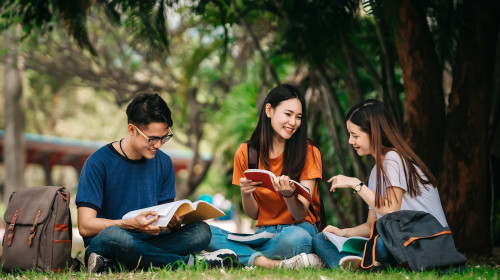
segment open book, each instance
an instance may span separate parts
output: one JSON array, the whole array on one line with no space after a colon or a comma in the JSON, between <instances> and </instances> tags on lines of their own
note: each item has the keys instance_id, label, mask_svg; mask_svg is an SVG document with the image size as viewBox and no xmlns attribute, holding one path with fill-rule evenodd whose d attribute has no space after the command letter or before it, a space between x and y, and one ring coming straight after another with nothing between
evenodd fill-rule
<instances>
[{"instance_id":1,"label":"open book","mask_svg":"<svg viewBox=\"0 0 500 280\"><path fill-rule=\"evenodd\" d=\"M256 234L249 234L231 233L227 235L228 240L231 240L253 246L259 246L275 236L277 234L264 231Z\"/></svg>"},{"instance_id":2,"label":"open book","mask_svg":"<svg viewBox=\"0 0 500 280\"><path fill-rule=\"evenodd\" d=\"M167 226L174 214L183 218L182 223L185 224L198 221L225 216L224 212L207 202L201 200L194 202L192 202L186 199L181 200L136 210L129 212L121 218L124 219L134 218L141 213L147 211L156 211L159 217L158 221L153 224L160 226Z\"/></svg>"},{"instance_id":3,"label":"open book","mask_svg":"<svg viewBox=\"0 0 500 280\"><path fill-rule=\"evenodd\" d=\"M281 196L274 188L272 183L277 177L271 172L267 170L261 169L247 169L244 173L246 178L255 181L261 181L262 183L259 187L264 187L274 192L279 196ZM305 187L305 186L294 180L290 180L291 183L295 184L296 192L308 200L312 205L312 199L311 194L309 188Z\"/></svg>"},{"instance_id":4,"label":"open book","mask_svg":"<svg viewBox=\"0 0 500 280\"><path fill-rule=\"evenodd\" d=\"M349 237L342 237L329 232L324 231L323 233L337 248L340 252L347 253L358 254L364 251L365 244L369 238L359 236Z\"/></svg>"}]
</instances>

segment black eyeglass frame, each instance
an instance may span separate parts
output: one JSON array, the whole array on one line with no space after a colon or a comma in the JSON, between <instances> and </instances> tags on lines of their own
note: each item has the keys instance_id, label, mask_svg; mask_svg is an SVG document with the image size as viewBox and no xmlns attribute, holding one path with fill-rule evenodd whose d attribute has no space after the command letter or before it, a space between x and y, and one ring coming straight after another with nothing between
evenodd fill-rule
<instances>
[{"instance_id":1,"label":"black eyeglass frame","mask_svg":"<svg viewBox=\"0 0 500 280\"><path fill-rule=\"evenodd\" d=\"M148 144L151 146L153 146L160 141L162 145L169 141L174 135L170 127L168 129L168 133L165 135L161 137L150 137L144 134L136 125L132 124L132 125L142 136L148 140Z\"/></svg>"}]
</instances>

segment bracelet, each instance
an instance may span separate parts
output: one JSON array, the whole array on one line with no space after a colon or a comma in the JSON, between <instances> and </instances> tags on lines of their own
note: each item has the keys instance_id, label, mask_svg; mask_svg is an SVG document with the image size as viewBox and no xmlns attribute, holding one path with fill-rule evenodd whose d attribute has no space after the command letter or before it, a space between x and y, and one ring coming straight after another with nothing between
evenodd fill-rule
<instances>
[{"instance_id":1,"label":"bracelet","mask_svg":"<svg viewBox=\"0 0 500 280\"><path fill-rule=\"evenodd\" d=\"M286 198L289 198L295 195L295 190L291 195L287 196L283 195L282 196Z\"/></svg>"},{"instance_id":2,"label":"bracelet","mask_svg":"<svg viewBox=\"0 0 500 280\"><path fill-rule=\"evenodd\" d=\"M354 189L353 193L355 193L359 192L364 184L365 183L361 182L352 189Z\"/></svg>"}]
</instances>

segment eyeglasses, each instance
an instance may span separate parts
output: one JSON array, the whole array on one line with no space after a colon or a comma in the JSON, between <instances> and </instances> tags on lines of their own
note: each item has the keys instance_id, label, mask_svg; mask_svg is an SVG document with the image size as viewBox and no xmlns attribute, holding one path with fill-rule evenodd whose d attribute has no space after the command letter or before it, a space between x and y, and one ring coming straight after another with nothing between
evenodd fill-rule
<instances>
[{"instance_id":1,"label":"eyeglasses","mask_svg":"<svg viewBox=\"0 0 500 280\"><path fill-rule=\"evenodd\" d=\"M132 124L137 130L140 134L148 140L148 144L151 146L155 145L160 140L162 145L171 139L173 136L174 135L169 126L168 131L169 132L165 135L161 137L149 137L144 134L138 127L133 124Z\"/></svg>"}]
</instances>

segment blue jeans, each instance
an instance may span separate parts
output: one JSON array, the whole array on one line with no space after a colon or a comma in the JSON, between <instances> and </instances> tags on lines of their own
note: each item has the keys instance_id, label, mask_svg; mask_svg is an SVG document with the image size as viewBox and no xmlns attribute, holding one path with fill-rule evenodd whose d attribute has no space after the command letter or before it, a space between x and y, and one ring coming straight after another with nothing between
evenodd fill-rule
<instances>
[{"instance_id":1,"label":"blue jeans","mask_svg":"<svg viewBox=\"0 0 500 280\"><path fill-rule=\"evenodd\" d=\"M126 269L132 269L136 268L143 269L151 266L156 267L164 267L170 264L174 269L181 263L187 263L189 259L189 254L195 254L204 249L209 244L211 237L210 227L205 222L196 222L185 225L179 229L171 233L166 233L162 232L158 235L152 235L144 233L128 231L116 226L107 227L92 239L85 253L85 262L87 265L89 256L93 252L106 258L110 259L115 266L119 264Z\"/></svg>"},{"instance_id":2,"label":"blue jeans","mask_svg":"<svg viewBox=\"0 0 500 280\"><path fill-rule=\"evenodd\" d=\"M277 234L259 247L254 247L241 243L226 239L229 232L218 227L210 226L212 231L212 239L206 251L213 251L221 249L232 249L237 255L240 263L247 266L252 266L256 257L260 256L264 256L271 259L283 259L292 257L301 253L312 253L312 239L316 231L316 227L312 224L308 222L304 222L296 224L264 226L257 227L256 234L265 231Z\"/></svg>"},{"instance_id":3,"label":"blue jeans","mask_svg":"<svg viewBox=\"0 0 500 280\"><path fill-rule=\"evenodd\" d=\"M313 241L313 249L319 257L320 257L328 264L331 269L336 268L339 264L340 259L346 256L351 256L355 254L341 253L333 243L326 239L322 232L320 232L314 236ZM376 243L375 250L375 257L377 261L382 263L386 263L390 255L385 246L381 238L378 238ZM363 252L357 255L361 257L363 256Z\"/></svg>"}]
</instances>

